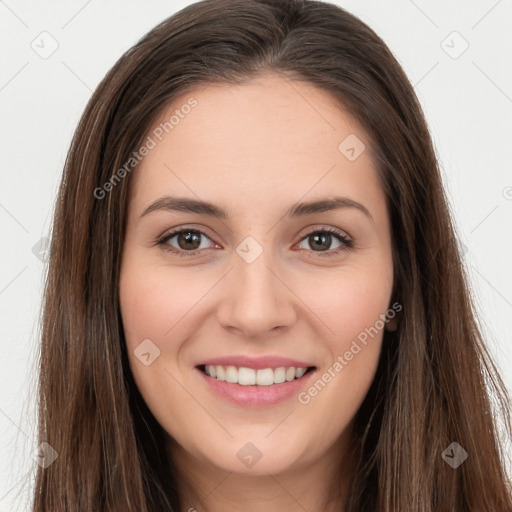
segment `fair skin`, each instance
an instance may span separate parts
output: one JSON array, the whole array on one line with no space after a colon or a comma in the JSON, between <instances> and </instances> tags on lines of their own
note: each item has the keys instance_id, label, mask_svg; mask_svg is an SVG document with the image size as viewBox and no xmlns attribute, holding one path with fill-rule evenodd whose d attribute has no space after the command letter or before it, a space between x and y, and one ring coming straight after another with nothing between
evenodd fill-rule
<instances>
[{"instance_id":1,"label":"fair skin","mask_svg":"<svg viewBox=\"0 0 512 512\"><path fill-rule=\"evenodd\" d=\"M167 449L180 474L179 489L183 512L194 508L200 511L339 511L347 495L353 463L347 452L352 445L351 422L372 382L381 350L382 328L307 405L298 401L297 395L271 406L247 407L233 404L211 391L196 365L204 359L234 354L255 356L276 355L308 361L317 368L311 386L350 346L360 333L373 325L390 308L393 279L391 232L385 197L369 154L370 141L359 126L327 93L306 82L288 82L278 75L263 75L242 85L205 85L175 99L153 126L167 119L193 96L199 103L144 158L132 176L120 280L120 300L130 366L141 395L169 438ZM200 213L158 209L141 216L149 205L164 195L211 202L229 213L224 220ZM368 214L351 206L295 217L283 216L292 205L341 195L366 207ZM176 236L157 246L159 237L181 227L205 232L193 248ZM361 155L351 162L337 147L351 133L367 145ZM147 338L161 351L153 363L145 367L133 352ZM248 235L257 241L263 252L250 264L235 251ZM327 232L323 251L315 246L311 235L334 228L353 241L351 249ZM236 454L250 441L262 455L252 467L244 465ZM185 253L182 258L164 247ZM336 482L340 495L331 486Z\"/></svg>"}]
</instances>

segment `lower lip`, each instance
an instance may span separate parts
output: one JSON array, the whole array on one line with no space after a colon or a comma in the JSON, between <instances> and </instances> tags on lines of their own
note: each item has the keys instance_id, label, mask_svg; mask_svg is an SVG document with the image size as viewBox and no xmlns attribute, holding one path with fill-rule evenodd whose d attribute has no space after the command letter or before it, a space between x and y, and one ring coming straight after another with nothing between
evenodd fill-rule
<instances>
[{"instance_id":1,"label":"lower lip","mask_svg":"<svg viewBox=\"0 0 512 512\"><path fill-rule=\"evenodd\" d=\"M248 385L243 385L225 382L211 377L207 375L200 369L196 368L210 389L220 396L234 404L246 407L258 407L274 405L282 402L299 393L302 388L309 382L311 376L315 374L316 369L308 372L303 377L282 383L268 386Z\"/></svg>"}]
</instances>

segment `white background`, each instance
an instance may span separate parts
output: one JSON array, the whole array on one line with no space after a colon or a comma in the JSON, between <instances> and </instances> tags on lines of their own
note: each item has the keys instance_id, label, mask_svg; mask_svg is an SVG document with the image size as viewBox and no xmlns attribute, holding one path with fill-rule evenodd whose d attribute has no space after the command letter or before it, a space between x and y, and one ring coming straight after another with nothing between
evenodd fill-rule
<instances>
[{"instance_id":1,"label":"white background","mask_svg":"<svg viewBox=\"0 0 512 512\"><path fill-rule=\"evenodd\" d=\"M0 44L3 52L0 70L0 105L2 116L0 128L0 221L2 245L0 267L1 354L0 359L0 512L28 509L35 442L34 400L35 382L34 358L38 343L37 319L40 311L44 264L33 252L33 247L49 232L52 212L63 164L74 129L92 91L115 61L152 27L192 1L161 1L81 0L48 2L0 0ZM443 171L446 188L461 242L467 247L465 260L488 343L508 386L512 388L512 221L512 29L512 4L510 0L434 1L421 0L365 1L337 1L368 24L384 39L405 69L424 108ZM31 48L46 37L45 48L50 48L50 36L38 36L45 30L59 43L56 51L44 60ZM470 45L464 53L453 59L464 47L464 40Z\"/></svg>"}]
</instances>

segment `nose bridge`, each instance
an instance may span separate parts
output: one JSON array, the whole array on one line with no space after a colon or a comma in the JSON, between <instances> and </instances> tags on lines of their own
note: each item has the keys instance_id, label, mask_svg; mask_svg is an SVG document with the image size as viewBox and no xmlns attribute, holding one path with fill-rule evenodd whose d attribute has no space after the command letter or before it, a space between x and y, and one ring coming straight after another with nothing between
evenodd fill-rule
<instances>
[{"instance_id":1,"label":"nose bridge","mask_svg":"<svg viewBox=\"0 0 512 512\"><path fill-rule=\"evenodd\" d=\"M275 260L272 253L272 249L268 245L268 239L265 244L265 247L250 236L248 237L237 247L236 251L238 256L235 260L235 271L239 284L246 287L247 295L255 297L261 295L266 296L267 303L275 297L276 277Z\"/></svg>"},{"instance_id":2,"label":"nose bridge","mask_svg":"<svg viewBox=\"0 0 512 512\"><path fill-rule=\"evenodd\" d=\"M279 326L284 326L293 321L293 311L292 294L279 277L279 270L272 250L265 241L261 243L254 237L248 235L236 248L236 252L233 256L234 269L230 274L229 285L222 300L223 304L220 309L219 320L226 327L234 327L244 332L245 336L258 336Z\"/></svg>"},{"instance_id":3,"label":"nose bridge","mask_svg":"<svg viewBox=\"0 0 512 512\"><path fill-rule=\"evenodd\" d=\"M273 256L272 250L269 246L268 237L260 243L253 236L248 236L239 244L236 250L238 256L235 260L235 270L237 285L237 294L249 308L251 304L256 308L263 313L266 308L271 309L275 309L279 301L276 294L280 294L280 284L275 275L276 270L275 259Z\"/></svg>"}]
</instances>

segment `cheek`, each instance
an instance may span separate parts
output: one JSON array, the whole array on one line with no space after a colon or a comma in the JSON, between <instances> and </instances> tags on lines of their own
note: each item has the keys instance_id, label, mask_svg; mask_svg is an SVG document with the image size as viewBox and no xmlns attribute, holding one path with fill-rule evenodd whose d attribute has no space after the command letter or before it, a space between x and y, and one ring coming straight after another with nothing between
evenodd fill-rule
<instances>
[{"instance_id":1,"label":"cheek","mask_svg":"<svg viewBox=\"0 0 512 512\"><path fill-rule=\"evenodd\" d=\"M121 269L120 288L120 305L130 366L135 380L146 401L153 403L158 403L155 393L169 384L169 375L165 370L173 374L180 373L189 362L185 361L183 351L184 343L198 328L204 314L204 306L207 302L208 292L216 281L207 278L199 272L195 275L188 269L182 272L178 269L155 266L142 259L133 258ZM148 339L156 345L158 356L148 368L137 357L141 343Z\"/></svg>"},{"instance_id":2,"label":"cheek","mask_svg":"<svg viewBox=\"0 0 512 512\"><path fill-rule=\"evenodd\" d=\"M347 350L355 338L377 324L379 331L383 326L379 316L385 314L389 306L392 288L392 269L365 266L360 268L351 268L350 271L336 273L315 282L304 283L301 293L310 309L315 313L325 326L325 334L324 343L327 343L333 356L341 354ZM295 282L300 283L300 279Z\"/></svg>"},{"instance_id":3,"label":"cheek","mask_svg":"<svg viewBox=\"0 0 512 512\"><path fill-rule=\"evenodd\" d=\"M171 376L177 376L180 381L176 366L180 349L179 344L166 342L163 340L176 339L183 335L184 329L190 329L187 313L198 300L201 290L188 286L174 271L171 279L163 269L154 270L146 263L137 263L134 259L122 269L120 283L120 303L130 368L139 391L152 413L162 425L169 425L168 410L181 411L185 416L191 414L189 401L181 388ZM136 354L150 353L150 363L146 366ZM152 341L143 352L140 348L147 340Z\"/></svg>"},{"instance_id":4,"label":"cheek","mask_svg":"<svg viewBox=\"0 0 512 512\"><path fill-rule=\"evenodd\" d=\"M138 262L136 258L131 258L121 269L120 283L119 288L121 312L129 361L131 370L138 387L145 399L148 393L153 396L158 388L155 384L161 376L162 363L164 354L161 340L164 333L170 329L175 321L175 308L173 304L179 303L175 287L169 286L161 276L159 280L156 272L151 272L151 267L145 262ZM145 362L141 354L150 353ZM140 350L143 346L147 347L144 351Z\"/></svg>"},{"instance_id":5,"label":"cheek","mask_svg":"<svg viewBox=\"0 0 512 512\"><path fill-rule=\"evenodd\" d=\"M367 267L365 271L350 273L319 287L315 293L309 295L309 304L329 328L323 342L332 358L325 368L321 369L317 378L298 398L304 408L304 412L314 424L312 428L322 429L327 437L335 437L353 418L364 399L373 380L379 358L383 333L384 323L381 317L388 309L392 286L391 272L370 272Z\"/></svg>"},{"instance_id":6,"label":"cheek","mask_svg":"<svg viewBox=\"0 0 512 512\"><path fill-rule=\"evenodd\" d=\"M122 317L128 345L132 349L144 339L149 338L162 343L166 336L179 330L181 321L191 309L201 295L201 284L195 286L193 280L182 280L178 272L174 272L171 279L163 269L151 272L151 268L141 265L139 270L134 266L128 267L123 271L120 283L120 296Z\"/></svg>"},{"instance_id":7,"label":"cheek","mask_svg":"<svg viewBox=\"0 0 512 512\"><path fill-rule=\"evenodd\" d=\"M357 286L352 287L346 284L345 289L339 294L337 299L333 305L332 316L334 323L334 329L339 335L340 343L339 350L347 350L351 342L376 324L379 319L379 315L384 314L388 307L390 291L384 289L374 289ZM381 321L377 326L382 329Z\"/></svg>"}]
</instances>

